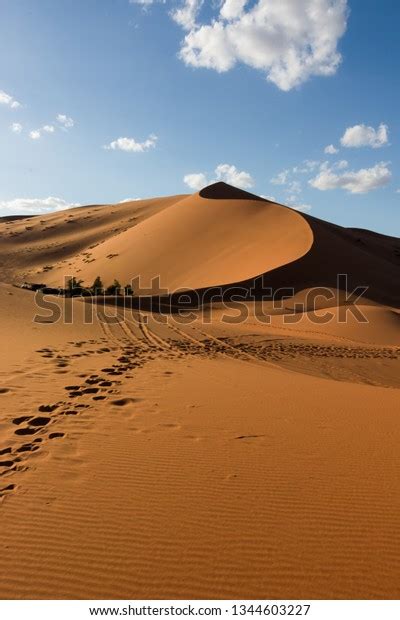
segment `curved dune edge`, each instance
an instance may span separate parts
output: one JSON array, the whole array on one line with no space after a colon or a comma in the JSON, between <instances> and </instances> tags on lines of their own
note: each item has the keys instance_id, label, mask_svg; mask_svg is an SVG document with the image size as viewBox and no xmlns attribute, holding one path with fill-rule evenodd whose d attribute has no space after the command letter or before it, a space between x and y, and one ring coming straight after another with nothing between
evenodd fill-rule
<instances>
[{"instance_id":1,"label":"curved dune edge","mask_svg":"<svg viewBox=\"0 0 400 620\"><path fill-rule=\"evenodd\" d=\"M231 188L227 192L228 198L222 198L220 186L217 198L204 198L198 193L182 199L138 224L101 243L90 252L90 262L85 261L85 256L77 256L67 265L56 265L46 279L48 284L59 285L63 275L76 274L89 285L99 274L105 282L111 282L116 278L123 284L140 275L141 286L153 294L170 293L180 289L191 290L234 284L249 279L292 262L309 252L314 240L313 233L307 221L298 213L290 209ZM161 288L153 279L160 277Z\"/></svg>"}]
</instances>

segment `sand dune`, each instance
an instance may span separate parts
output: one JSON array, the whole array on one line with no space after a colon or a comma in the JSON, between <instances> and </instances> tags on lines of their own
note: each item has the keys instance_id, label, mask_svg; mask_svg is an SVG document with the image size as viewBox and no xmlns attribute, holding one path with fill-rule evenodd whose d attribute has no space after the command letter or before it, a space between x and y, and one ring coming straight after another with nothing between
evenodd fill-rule
<instances>
[{"instance_id":1,"label":"sand dune","mask_svg":"<svg viewBox=\"0 0 400 620\"><path fill-rule=\"evenodd\" d=\"M362 230L341 228L219 183L197 194L75 209L54 214L0 221L0 336L3 352L0 362L0 598L257 598L396 598L400 597L399 445L400 333L398 240ZM78 276L89 283L99 274L107 284L116 277L123 283L139 273L147 284L158 273L170 290L241 284L262 294L264 288L292 287L294 293L274 307L271 300L247 299L243 316L234 301L208 303L197 309L149 314L122 301L114 308L109 298L89 301L48 295L46 310L37 295L11 285L25 280L61 285L65 274ZM336 282L337 273L348 273L351 285L367 284L369 292L356 306L368 321L362 323L351 313L342 321L348 302ZM318 298L315 314L309 307L312 287L329 287L333 299ZM330 311L330 322L319 320Z\"/></svg>"},{"instance_id":2,"label":"sand dune","mask_svg":"<svg viewBox=\"0 0 400 620\"><path fill-rule=\"evenodd\" d=\"M72 259L80 252L83 263L90 261L91 250L106 239L117 236L120 232L133 227L148 217L177 202L178 196L150 199L110 205L95 205L65 210L54 213L10 220L10 218L0 218L0 231L2 243L0 247L1 277L3 281L22 281L26 279L35 282L45 282L47 270L57 263L61 263L65 274L69 272ZM63 282L62 276L59 285Z\"/></svg>"},{"instance_id":3,"label":"sand dune","mask_svg":"<svg viewBox=\"0 0 400 620\"><path fill-rule=\"evenodd\" d=\"M107 285L117 278L123 285L139 275L144 286L156 295L161 291L151 280L159 276L163 289L171 293L178 289L200 289L239 284L246 289L255 288L259 297L268 286L274 290L292 288L299 300L302 291L323 287L336 291L338 287L338 274L347 274L349 290L361 285L369 288L364 298L381 304L400 307L400 298L397 285L400 269L400 242L396 239L365 231L343 228L300 213L218 182L198 194L111 205L88 207L1 224L4 242L1 252L3 279L41 281L56 286L63 285L65 277L75 275L90 285L99 274Z\"/></svg>"},{"instance_id":4,"label":"sand dune","mask_svg":"<svg viewBox=\"0 0 400 620\"><path fill-rule=\"evenodd\" d=\"M206 198L197 194L181 200L126 231L106 240L91 251L89 264L82 263L82 256L71 263L71 269L78 272L86 282L92 282L98 273L107 282L112 282L115 276L122 282L128 282L133 278L140 275L143 287L150 288L154 294L158 294L157 286L152 284L153 278L160 276L161 286L171 293L180 288L193 289L234 283L286 264L298 258L308 251L312 243L312 234L309 226L296 212L267 201L257 199L237 189L234 194L236 198L213 198L213 193ZM52 284L58 284L63 268L56 267L46 278Z\"/></svg>"}]
</instances>

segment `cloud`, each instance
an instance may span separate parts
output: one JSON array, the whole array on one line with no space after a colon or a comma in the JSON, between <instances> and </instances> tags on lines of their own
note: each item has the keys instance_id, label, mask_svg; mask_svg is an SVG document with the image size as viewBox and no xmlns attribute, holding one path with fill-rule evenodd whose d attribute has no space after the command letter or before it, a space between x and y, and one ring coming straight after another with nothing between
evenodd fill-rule
<instances>
[{"instance_id":1,"label":"cloud","mask_svg":"<svg viewBox=\"0 0 400 620\"><path fill-rule=\"evenodd\" d=\"M201 7L203 3L203 0L186 0L181 7L172 11L171 16L176 23L186 30L190 30L196 27L196 18Z\"/></svg>"},{"instance_id":2,"label":"cloud","mask_svg":"<svg viewBox=\"0 0 400 620\"><path fill-rule=\"evenodd\" d=\"M16 122L11 124L10 128L12 132L19 134L22 132L23 127L20 123Z\"/></svg>"},{"instance_id":3,"label":"cloud","mask_svg":"<svg viewBox=\"0 0 400 620\"><path fill-rule=\"evenodd\" d=\"M226 20L232 20L240 18L242 16L244 8L247 3L247 0L225 0L222 5L220 12L221 17Z\"/></svg>"},{"instance_id":4,"label":"cloud","mask_svg":"<svg viewBox=\"0 0 400 620\"><path fill-rule=\"evenodd\" d=\"M336 154L340 151L332 144L329 145L324 148L324 153L327 154Z\"/></svg>"},{"instance_id":5,"label":"cloud","mask_svg":"<svg viewBox=\"0 0 400 620\"><path fill-rule=\"evenodd\" d=\"M287 169L279 173L274 177L272 178L270 182L275 185L284 185L288 182L288 178L290 173L289 169Z\"/></svg>"},{"instance_id":6,"label":"cloud","mask_svg":"<svg viewBox=\"0 0 400 620\"><path fill-rule=\"evenodd\" d=\"M380 187L386 186L390 181L392 175L387 162L380 162L371 168L354 171L348 171L338 174L333 169L326 166L322 168L317 176L308 182L311 186L322 191L337 189L344 189L353 194L360 194L367 193Z\"/></svg>"},{"instance_id":7,"label":"cloud","mask_svg":"<svg viewBox=\"0 0 400 620\"><path fill-rule=\"evenodd\" d=\"M109 144L104 146L105 150L120 150L128 152L144 152L154 147L158 139L154 134L151 134L148 139L143 142L138 142L133 138L121 137L113 141Z\"/></svg>"},{"instance_id":8,"label":"cloud","mask_svg":"<svg viewBox=\"0 0 400 620\"><path fill-rule=\"evenodd\" d=\"M217 180L222 181L240 188L245 189L251 188L254 184L254 180L248 172L243 171L239 171L234 165L224 164L219 164L215 170Z\"/></svg>"},{"instance_id":9,"label":"cloud","mask_svg":"<svg viewBox=\"0 0 400 620\"><path fill-rule=\"evenodd\" d=\"M40 128L29 132L29 137L34 140L37 140L41 138L43 132L50 134L53 134L55 131L55 127L52 125L46 124Z\"/></svg>"},{"instance_id":10,"label":"cloud","mask_svg":"<svg viewBox=\"0 0 400 620\"><path fill-rule=\"evenodd\" d=\"M206 186L216 182L221 181L239 188L244 189L250 188L254 185L254 181L250 173L243 171L239 171L234 165L226 164L219 164L215 169L215 178L212 180L208 180L206 174L202 173L192 173L184 176L184 183L197 192Z\"/></svg>"},{"instance_id":11,"label":"cloud","mask_svg":"<svg viewBox=\"0 0 400 620\"><path fill-rule=\"evenodd\" d=\"M37 214L63 210L68 208L80 206L80 203L70 203L58 197L49 197L44 199L36 198L18 198L7 201L0 201L0 212L5 211L11 214Z\"/></svg>"},{"instance_id":12,"label":"cloud","mask_svg":"<svg viewBox=\"0 0 400 620\"><path fill-rule=\"evenodd\" d=\"M127 198L120 201L119 200L119 204L126 203L136 201L138 201L142 199L139 197L135 197L137 198Z\"/></svg>"},{"instance_id":13,"label":"cloud","mask_svg":"<svg viewBox=\"0 0 400 620\"><path fill-rule=\"evenodd\" d=\"M63 114L58 114L56 118L62 129L68 129L73 127L75 123L73 119Z\"/></svg>"},{"instance_id":14,"label":"cloud","mask_svg":"<svg viewBox=\"0 0 400 620\"><path fill-rule=\"evenodd\" d=\"M193 174L188 174L184 176L183 180L186 185L190 188L195 191L200 191L201 189L209 184L206 175L203 173L191 173Z\"/></svg>"},{"instance_id":15,"label":"cloud","mask_svg":"<svg viewBox=\"0 0 400 620\"><path fill-rule=\"evenodd\" d=\"M21 105L18 101L14 99L14 97L5 92L1 90L0 91L0 104L6 105L12 109L16 109L20 107L21 107Z\"/></svg>"},{"instance_id":16,"label":"cloud","mask_svg":"<svg viewBox=\"0 0 400 620\"><path fill-rule=\"evenodd\" d=\"M196 23L201 4L200 0L184 0L183 5L172 13L172 18L187 31L178 56L186 65L211 69L222 73L233 68L239 62L263 72L268 80L285 92L307 81L311 76L328 76L334 74L341 62L341 56L337 49L338 42L345 32L347 24L347 0L258 0L249 4L247 9L245 0L225 0L220 6L218 14L207 23Z\"/></svg>"},{"instance_id":17,"label":"cloud","mask_svg":"<svg viewBox=\"0 0 400 620\"><path fill-rule=\"evenodd\" d=\"M347 128L340 141L342 145L347 148L358 148L366 146L374 148L380 148L388 143L388 126L382 123L381 123L376 131L372 126L367 126L362 124Z\"/></svg>"}]
</instances>

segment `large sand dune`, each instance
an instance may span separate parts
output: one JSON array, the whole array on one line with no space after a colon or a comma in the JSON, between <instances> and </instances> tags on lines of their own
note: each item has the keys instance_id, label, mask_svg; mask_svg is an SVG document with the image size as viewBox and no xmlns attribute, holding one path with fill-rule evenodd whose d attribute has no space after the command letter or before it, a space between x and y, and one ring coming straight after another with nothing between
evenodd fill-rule
<instances>
[{"instance_id":1,"label":"large sand dune","mask_svg":"<svg viewBox=\"0 0 400 620\"><path fill-rule=\"evenodd\" d=\"M289 287L298 295L304 290L324 286L336 291L338 274L347 274L349 288L368 286L367 299L388 305L400 306L400 295L396 285L400 271L400 242L396 239L364 231L345 229L260 198L218 182L198 194L96 207L88 207L1 224L4 242L1 253L3 274L8 280L25 278L58 286L63 285L66 277L77 276L89 286L98 274L106 284L111 284L116 277L123 285L140 275L142 287L157 295L160 291L155 278L159 277L162 289L169 293L182 289L197 289L240 284L250 289L256 280L256 290L261 294L260 276L264 276L263 285L276 290Z\"/></svg>"}]
</instances>

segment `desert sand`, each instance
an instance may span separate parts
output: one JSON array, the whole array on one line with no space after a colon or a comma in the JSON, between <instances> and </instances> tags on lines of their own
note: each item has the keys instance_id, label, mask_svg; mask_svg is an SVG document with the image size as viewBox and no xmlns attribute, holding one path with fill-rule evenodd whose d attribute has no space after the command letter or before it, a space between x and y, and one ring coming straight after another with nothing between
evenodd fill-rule
<instances>
[{"instance_id":1,"label":"desert sand","mask_svg":"<svg viewBox=\"0 0 400 620\"><path fill-rule=\"evenodd\" d=\"M174 598L303 599L348 598L400 598L400 425L398 420L400 387L400 240L370 232L340 227L219 183L191 196L177 196L110 205L94 205L33 217L0 219L0 293L2 354L0 360L0 598ZM155 276L166 290L240 287L255 292L245 303L244 321L237 321L238 309L233 298L209 300L200 308L151 314L131 300L85 299L48 296L60 315L36 308L34 292L18 288L25 281L61 286L66 276L76 276L89 286L97 275L108 285L116 278L123 284L138 276L155 297L160 291ZM356 312L344 312L350 303L337 285L337 275L347 273L350 289L364 284L369 289L355 307L367 320L361 323ZM294 289L291 297L279 295L278 307L261 297L264 287ZM332 292L311 307L309 291L323 288ZM330 311L330 321L320 320Z\"/></svg>"}]
</instances>

